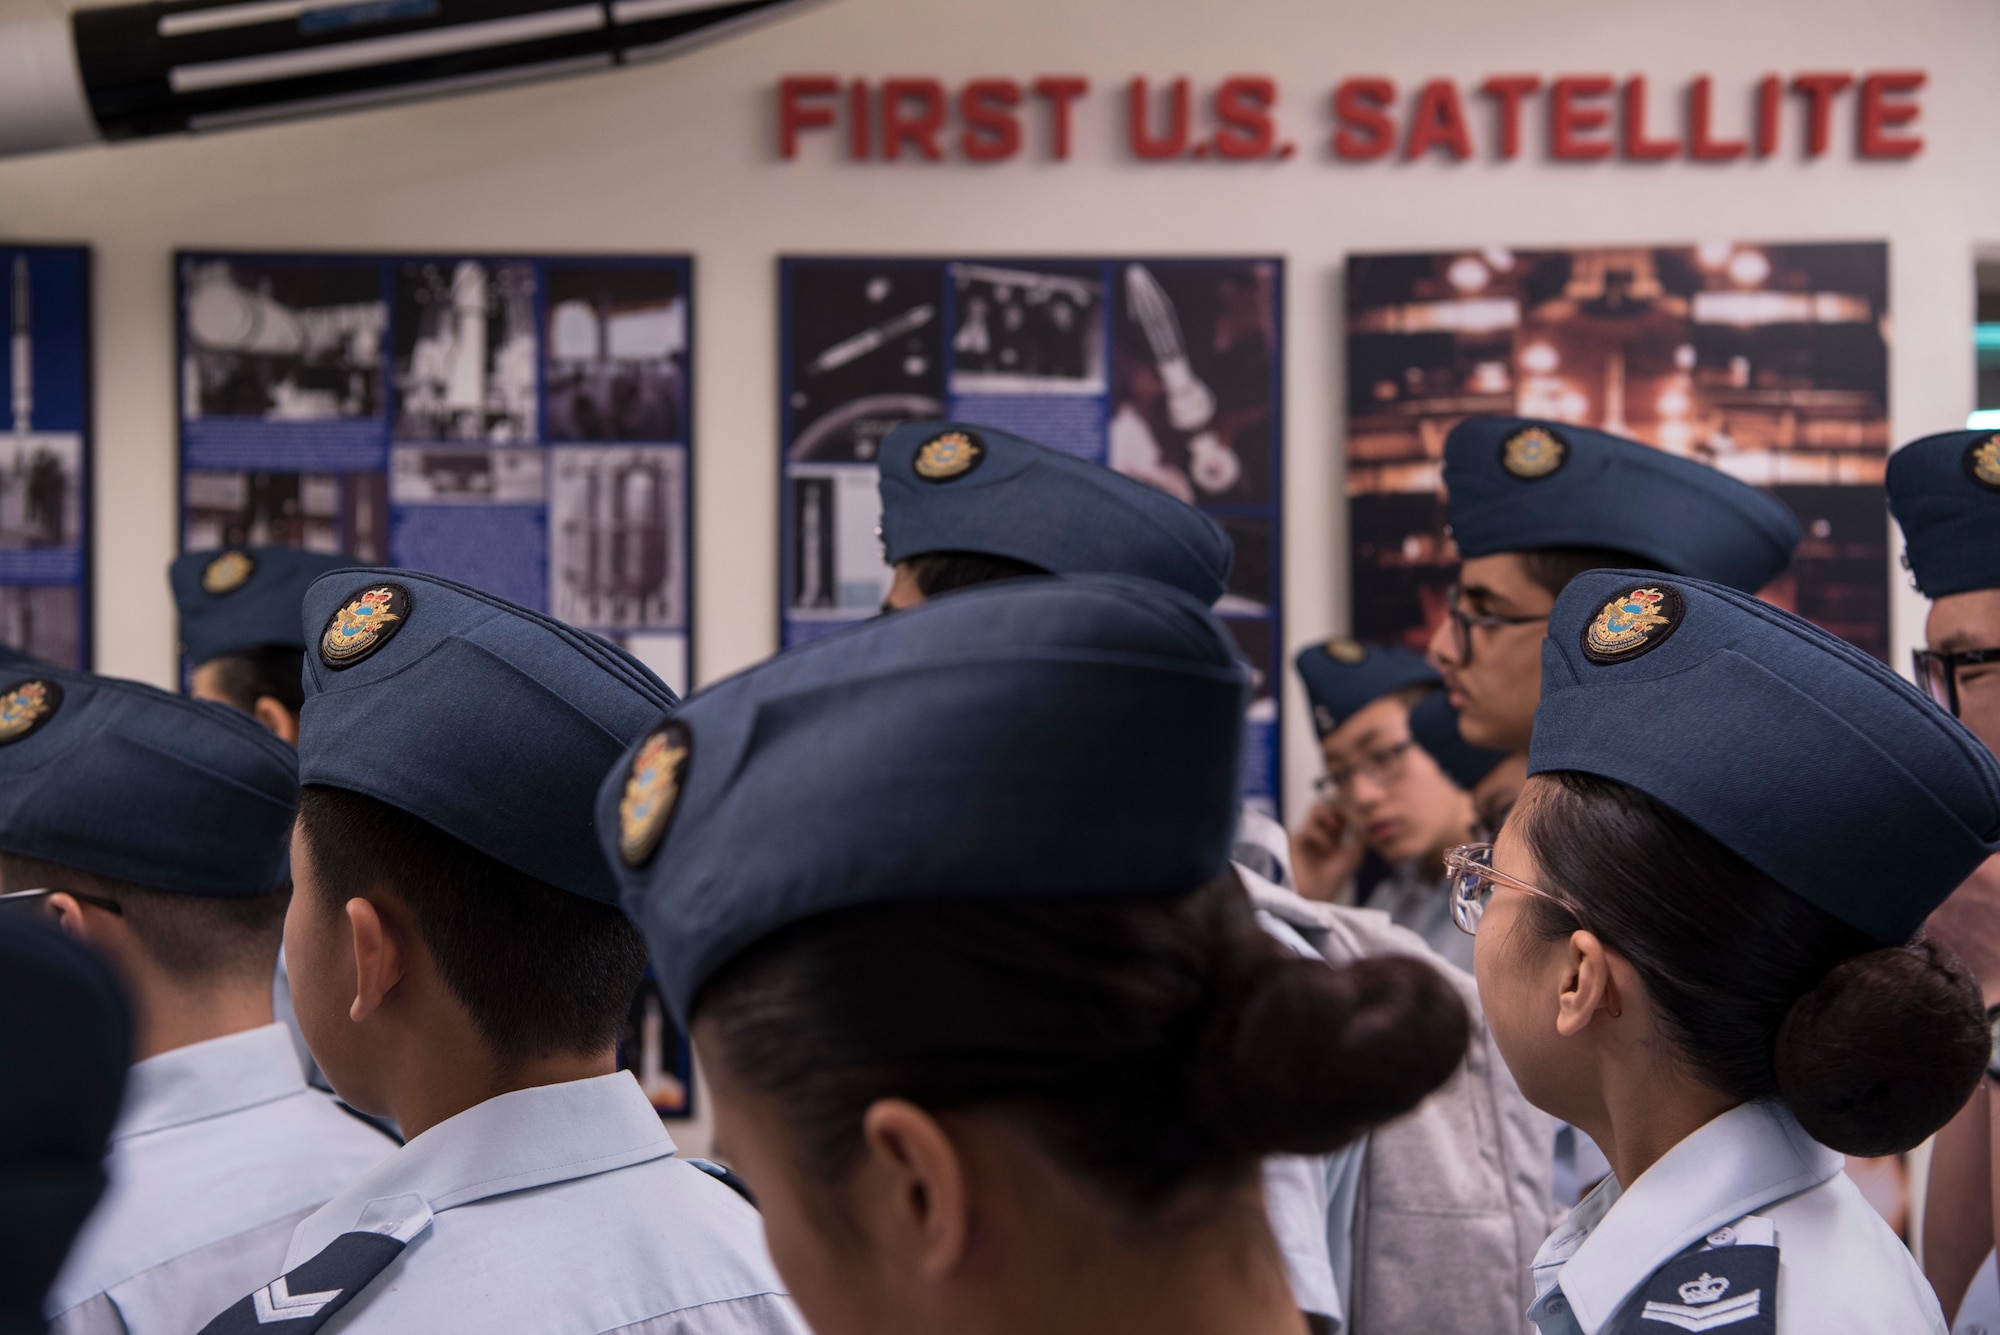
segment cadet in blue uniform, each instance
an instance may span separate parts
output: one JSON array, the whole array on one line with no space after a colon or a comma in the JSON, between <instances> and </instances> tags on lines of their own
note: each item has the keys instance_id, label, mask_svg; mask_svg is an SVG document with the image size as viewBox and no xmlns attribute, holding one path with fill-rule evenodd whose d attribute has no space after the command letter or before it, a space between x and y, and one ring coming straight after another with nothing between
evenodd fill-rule
<instances>
[{"instance_id":1,"label":"cadet in blue uniform","mask_svg":"<svg viewBox=\"0 0 2000 1335\"><path fill-rule=\"evenodd\" d=\"M1887 479L1890 506L1907 539L1906 563L1922 593L1932 600L1926 623L1927 647L1914 654L1918 684L1992 749L2000 749L2000 436L1990 431L1952 431L1911 442L1891 455ZM1991 1084L1983 1081L1971 1101L1935 1143L1925 1203L1924 1262L1948 1316L1956 1314L1955 1328L2000 1329L2000 1285L1995 1276L1994 1164ZM1955 948L1980 975L1988 1004L2000 1002L2000 862L1988 862L1933 917L1931 933Z\"/></svg>"},{"instance_id":2,"label":"cadet in blue uniform","mask_svg":"<svg viewBox=\"0 0 2000 1335\"><path fill-rule=\"evenodd\" d=\"M1453 781L1470 795L1483 838L1490 839L1525 779L1526 757L1466 742L1460 729L1458 711L1451 706L1445 691L1434 691L1410 710L1409 733Z\"/></svg>"},{"instance_id":3,"label":"cadet in blue uniform","mask_svg":"<svg viewBox=\"0 0 2000 1335\"><path fill-rule=\"evenodd\" d=\"M1322 1153L1412 1106L1460 1064L1466 1013L1438 971L1415 960L1373 960L1342 971L1288 952L1261 929L1228 861L1236 821L1247 676L1228 634L1198 602L1147 581L1083 576L972 589L795 650L694 696L606 776L597 823L668 1000L704 1055L721 1146L758 1191L774 1256L817 1335L909 1330L1297 1332L1301 1321L1258 1198L1258 1162L1267 1155Z\"/></svg>"},{"instance_id":4,"label":"cadet in blue uniform","mask_svg":"<svg viewBox=\"0 0 2000 1335\"><path fill-rule=\"evenodd\" d=\"M305 1085L285 1031L274 1022L270 984L287 902L287 852L297 792L295 753L250 719L230 709L119 680L44 667L0 677L0 889L103 953L134 997L139 1025L126 1097L107 1159L111 1183L48 1297L49 1316L63 1335L174 1335L195 1329L279 1260L296 1222L393 1150L392 1142Z\"/></svg>"},{"instance_id":5,"label":"cadet in blue uniform","mask_svg":"<svg viewBox=\"0 0 2000 1335\"><path fill-rule=\"evenodd\" d=\"M285 931L299 1018L319 1065L350 1104L397 1121L409 1142L297 1226L283 1257L205 1330L253 1333L278 1320L286 1331L584 1333L794 1335L800 1329L760 1243L755 1211L724 1184L681 1159L633 1075L615 1069L615 1039L646 965L643 941L616 907L617 886L598 852L590 811L603 771L676 700L649 670L608 642L450 581L401 570L343 570L309 589L301 615L310 641L300 735L301 798L291 863L297 888Z\"/></svg>"},{"instance_id":6,"label":"cadet in blue uniform","mask_svg":"<svg viewBox=\"0 0 2000 1335\"><path fill-rule=\"evenodd\" d=\"M0 913L0 1116L0 1330L10 1335L41 1335L44 1296L71 1243L105 1188L102 1154L120 1102L133 1042L129 1007L111 970L92 950L20 915Z\"/></svg>"},{"instance_id":7,"label":"cadet in blue uniform","mask_svg":"<svg viewBox=\"0 0 2000 1335\"><path fill-rule=\"evenodd\" d=\"M1435 950L1460 968L1470 968L1470 946L1453 925L1443 881L1443 853L1469 839L1474 816L1471 800L1416 743L1411 730L1411 710L1426 697L1440 692L1441 680L1421 655L1397 648L1336 640L1302 649L1294 661L1308 695L1327 770L1319 785L1321 795L1292 841L1293 871L1308 898L1333 899L1359 859L1360 848L1370 849L1391 866L1393 874L1372 888L1366 903L1421 936Z\"/></svg>"},{"instance_id":8,"label":"cadet in blue uniform","mask_svg":"<svg viewBox=\"0 0 2000 1335\"><path fill-rule=\"evenodd\" d=\"M1798 618L1724 586L1640 571L1591 571L1568 584L1552 614L1527 785L1496 846L1455 852L1463 917L1476 930L1479 988L1503 1051L1528 1096L1595 1137L1615 1169L1541 1249L1532 1318L1545 1335L1726 1330L1732 1335L1856 1335L1944 1330L1937 1302L1911 1256L1843 1173L1843 1157L1907 1151L1945 1123L1977 1082L1989 1048L1976 982L1961 962L1919 934L1925 918L1994 848L2000 833L2000 764L1967 731L1875 660Z\"/></svg>"},{"instance_id":9,"label":"cadet in blue uniform","mask_svg":"<svg viewBox=\"0 0 2000 1335\"><path fill-rule=\"evenodd\" d=\"M1446 439L1444 473L1451 529L1462 563L1447 617L1433 636L1429 651L1444 673L1466 741L1514 753L1527 752L1540 680L1540 645L1554 600L1573 576L1592 568L1646 568L1685 574L1755 593L1788 566L1800 535L1797 521L1782 502L1716 470L1605 432L1526 418L1474 417L1457 424Z\"/></svg>"},{"instance_id":10,"label":"cadet in blue uniform","mask_svg":"<svg viewBox=\"0 0 2000 1335\"><path fill-rule=\"evenodd\" d=\"M288 743L296 744L302 693L300 682L305 645L299 625L299 607L308 586L322 574L354 564L349 558L286 548L233 548L184 554L170 565L169 578L179 613L182 650L193 666L190 694L231 706L251 715Z\"/></svg>"},{"instance_id":11,"label":"cadet in blue uniform","mask_svg":"<svg viewBox=\"0 0 2000 1335\"><path fill-rule=\"evenodd\" d=\"M1311 1159L1276 1156L1265 1165L1267 1202L1298 1303L1318 1325L1369 1334L1419 1328L1477 1329L1519 1307L1509 1300L1547 1217L1546 1121L1515 1090L1483 1027L1476 1023L1468 1076L1378 1136ZM1147 578L1211 606L1225 594L1234 554L1225 532L1194 508L1120 474L992 428L951 421L904 424L884 438L879 456L883 549L897 572L891 610L996 580L1050 574L1111 573ZM1284 831L1275 822L1248 808L1241 811L1233 854L1266 929L1293 949L1338 964L1373 955L1428 954L1422 942L1352 909L1306 903L1296 896ZM1450 1283L1410 1281L1433 1258L1452 1257ZM1453 971L1452 982L1477 1011L1471 978Z\"/></svg>"}]
</instances>

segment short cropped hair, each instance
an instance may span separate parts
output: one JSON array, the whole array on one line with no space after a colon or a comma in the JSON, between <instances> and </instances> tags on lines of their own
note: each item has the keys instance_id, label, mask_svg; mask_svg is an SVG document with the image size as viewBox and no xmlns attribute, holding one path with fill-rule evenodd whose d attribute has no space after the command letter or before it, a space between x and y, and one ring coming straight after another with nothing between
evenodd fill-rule
<instances>
[{"instance_id":1,"label":"short cropped hair","mask_svg":"<svg viewBox=\"0 0 2000 1335\"><path fill-rule=\"evenodd\" d=\"M984 553L953 551L935 551L908 558L907 563L919 591L927 598L997 580L1049 575L1047 570L1023 561Z\"/></svg>"},{"instance_id":2,"label":"short cropped hair","mask_svg":"<svg viewBox=\"0 0 2000 1335\"><path fill-rule=\"evenodd\" d=\"M174 980L191 983L268 980L274 973L291 887L255 896L209 896L163 891L16 854L0 852L0 876L9 890L40 888L97 896L119 904L121 915L147 955Z\"/></svg>"},{"instance_id":3,"label":"short cropped hair","mask_svg":"<svg viewBox=\"0 0 2000 1335\"><path fill-rule=\"evenodd\" d=\"M1616 549L1578 546L1535 549L1519 553L1526 573L1531 580L1554 596L1559 596L1568 583L1578 576L1591 569L1628 569L1651 570L1659 569L1658 563L1649 558Z\"/></svg>"},{"instance_id":4,"label":"short cropped hair","mask_svg":"<svg viewBox=\"0 0 2000 1335\"><path fill-rule=\"evenodd\" d=\"M302 680L303 652L298 648L281 645L264 645L239 652L222 655L211 661L217 669L216 688L233 706L246 713L253 712L258 699L268 697L274 698L296 717L302 708L304 700Z\"/></svg>"},{"instance_id":5,"label":"short cropped hair","mask_svg":"<svg viewBox=\"0 0 2000 1335\"><path fill-rule=\"evenodd\" d=\"M315 910L334 915L347 900L389 892L408 907L445 984L505 1066L552 1053L591 1054L614 1044L648 962L643 937L618 908L574 895L511 867L397 807L349 790L310 783L301 789L299 828L317 890Z\"/></svg>"}]
</instances>

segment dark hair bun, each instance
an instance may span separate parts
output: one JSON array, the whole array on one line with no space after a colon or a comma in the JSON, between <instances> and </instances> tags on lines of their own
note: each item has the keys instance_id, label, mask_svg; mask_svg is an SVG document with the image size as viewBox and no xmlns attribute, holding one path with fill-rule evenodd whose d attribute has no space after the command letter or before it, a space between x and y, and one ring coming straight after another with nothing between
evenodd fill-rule
<instances>
[{"instance_id":1,"label":"dark hair bun","mask_svg":"<svg viewBox=\"0 0 2000 1335\"><path fill-rule=\"evenodd\" d=\"M1407 1112L1451 1077L1464 1057L1469 1037L1468 1010L1452 986L1437 970L1414 958L1371 958L1337 969L1317 960L1287 956L1244 976L1217 998L1189 1069L1193 1115L1206 1132L1236 1150L1251 1155L1327 1153L1350 1142L1365 1130Z\"/></svg>"},{"instance_id":2,"label":"dark hair bun","mask_svg":"<svg viewBox=\"0 0 2000 1335\"><path fill-rule=\"evenodd\" d=\"M1875 950L1847 958L1793 1005L1778 1031L1774 1062L1780 1092L1805 1130L1827 1147L1860 1157L1904 1153L1938 1130L1966 1103L1986 1066L1991 1046L1979 988L1969 968L1942 947L1920 940L1908 946Z\"/></svg>"}]
</instances>

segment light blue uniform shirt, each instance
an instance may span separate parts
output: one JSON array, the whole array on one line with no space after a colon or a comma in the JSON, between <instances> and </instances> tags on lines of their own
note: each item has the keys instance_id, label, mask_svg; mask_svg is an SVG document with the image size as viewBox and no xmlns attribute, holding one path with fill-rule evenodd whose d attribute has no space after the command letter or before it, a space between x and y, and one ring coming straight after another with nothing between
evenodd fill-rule
<instances>
[{"instance_id":1,"label":"light blue uniform shirt","mask_svg":"<svg viewBox=\"0 0 2000 1335\"><path fill-rule=\"evenodd\" d=\"M1273 1156L1263 1164L1265 1207L1287 1271L1295 1302L1301 1311L1325 1317L1336 1332L1347 1328L1347 1295L1352 1294L1353 1234L1367 1140L1365 1136L1331 1154L1315 1156ZM1294 928L1261 908L1256 916L1268 933L1300 955L1314 959L1322 958Z\"/></svg>"},{"instance_id":2,"label":"light blue uniform shirt","mask_svg":"<svg viewBox=\"0 0 2000 1335\"><path fill-rule=\"evenodd\" d=\"M1773 1301L1777 1335L1946 1335L1939 1304L1912 1256L1845 1175L1843 1156L1813 1141L1781 1104L1759 1101L1725 1112L1680 1142L1625 1190L1610 1177L1580 1203L1534 1258L1537 1298L1528 1313L1543 1335L1603 1335L1768 1329ZM1646 1286L1663 1266L1706 1248L1718 1280L1654 1303L1656 1315L1647 1320ZM1731 1270L1730 1246L1778 1248L1776 1292L1722 1283Z\"/></svg>"},{"instance_id":3,"label":"light blue uniform shirt","mask_svg":"<svg viewBox=\"0 0 2000 1335\"><path fill-rule=\"evenodd\" d=\"M299 1225L281 1262L260 1283L296 1268L348 1231L378 1232L408 1241L407 1247L324 1324L323 1334L362 1333L504 1332L508 1335L806 1335L766 1253L759 1216L747 1202L713 1177L682 1160L631 1072L506 1092L423 1132Z\"/></svg>"},{"instance_id":4,"label":"light blue uniform shirt","mask_svg":"<svg viewBox=\"0 0 2000 1335\"><path fill-rule=\"evenodd\" d=\"M276 1272L298 1222L396 1150L393 1142L306 1085L286 1030L274 1024L171 1050L134 1064L107 1156L108 1190L79 1236L44 1305L57 1335L186 1335Z\"/></svg>"}]
</instances>

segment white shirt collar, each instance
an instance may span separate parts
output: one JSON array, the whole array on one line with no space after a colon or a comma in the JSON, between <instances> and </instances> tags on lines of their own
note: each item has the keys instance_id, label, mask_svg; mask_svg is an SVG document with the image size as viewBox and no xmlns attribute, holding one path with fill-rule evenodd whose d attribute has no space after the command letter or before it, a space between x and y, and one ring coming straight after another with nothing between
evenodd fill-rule
<instances>
[{"instance_id":1,"label":"white shirt collar","mask_svg":"<svg viewBox=\"0 0 2000 1335\"><path fill-rule=\"evenodd\" d=\"M514 1091L489 1099L423 1132L299 1225L286 1262L287 1270L320 1251L344 1231L375 1231L409 1239L433 1214L501 1194L599 1174L675 1154L677 1149L632 1074L623 1071L598 1077Z\"/></svg>"},{"instance_id":2,"label":"white shirt collar","mask_svg":"<svg viewBox=\"0 0 2000 1335\"><path fill-rule=\"evenodd\" d=\"M1833 1178L1844 1169L1844 1157L1812 1140L1782 1104L1757 1100L1720 1115L1677 1144L1621 1193L1611 1181L1585 1199L1535 1258L1536 1270L1560 1263L1559 1284L1583 1335L1595 1335L1660 1266L1730 1222Z\"/></svg>"},{"instance_id":3,"label":"white shirt collar","mask_svg":"<svg viewBox=\"0 0 2000 1335\"><path fill-rule=\"evenodd\" d=\"M297 1094L307 1087L287 1030L276 1023L184 1046L139 1061L130 1068L121 1116L112 1137L116 1140L200 1121Z\"/></svg>"}]
</instances>

